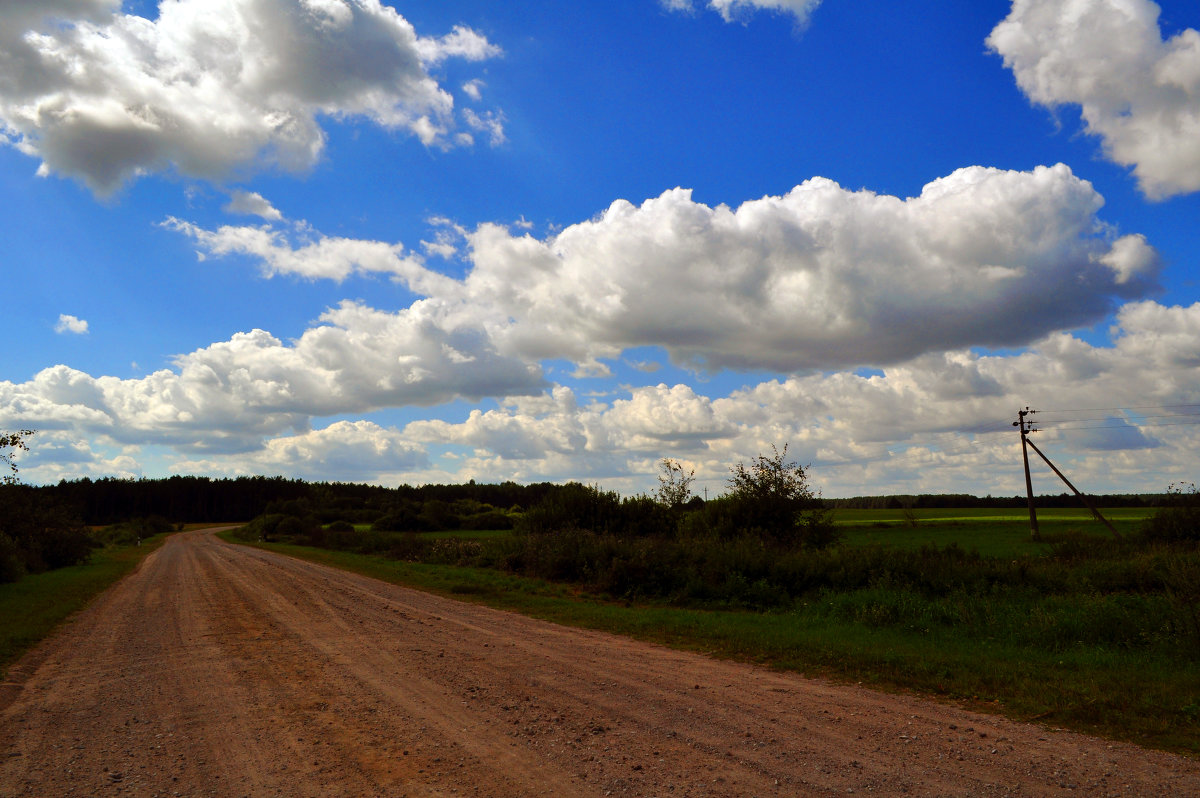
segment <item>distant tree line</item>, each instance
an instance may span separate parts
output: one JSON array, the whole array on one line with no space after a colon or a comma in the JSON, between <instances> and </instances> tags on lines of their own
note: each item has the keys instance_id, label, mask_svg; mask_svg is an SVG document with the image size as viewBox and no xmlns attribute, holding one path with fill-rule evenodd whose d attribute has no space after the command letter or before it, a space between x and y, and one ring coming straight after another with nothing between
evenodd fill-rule
<instances>
[{"instance_id":1,"label":"distant tree line","mask_svg":"<svg viewBox=\"0 0 1200 798\"><path fill-rule=\"evenodd\" d=\"M1027 496L996 497L988 495L982 497L966 494L896 494L898 495L864 496L825 500L831 509L987 509L1024 508L1027 504ZM1140 507L1153 508L1163 506L1168 494L1088 494L1098 507ZM1057 495L1042 495L1034 498L1038 508L1075 508L1080 506L1079 499L1072 494L1062 493Z\"/></svg>"},{"instance_id":2,"label":"distant tree line","mask_svg":"<svg viewBox=\"0 0 1200 798\"><path fill-rule=\"evenodd\" d=\"M175 522L212 522L245 521L264 513L270 504L294 501L305 502L327 520L343 519L356 523L371 523L388 512L436 501L451 503L465 499L505 509L535 505L554 485L547 483L522 485L516 483L440 485L385 487L351 483L308 482L280 477L251 476L221 479L192 476L177 476L161 479L80 479L31 489L44 500L69 507L88 525L114 524L136 517L160 516Z\"/></svg>"},{"instance_id":3,"label":"distant tree line","mask_svg":"<svg viewBox=\"0 0 1200 798\"><path fill-rule=\"evenodd\" d=\"M531 508L566 486L548 482L521 484L515 482L447 484L389 487L352 483L309 482L281 477L248 476L233 478L176 476L160 479L87 478L30 488L39 499L68 508L87 525L108 525L139 517L160 516L174 522L206 522L245 521L264 513L273 502L304 501L327 522L340 519L369 525L390 512L400 520L421 514L428 503L485 505L505 511ZM828 509L939 508L1009 508L1026 506L1025 496L999 497L959 494L865 496L822 500ZM1100 507L1162 507L1167 494L1107 494L1092 496ZM1079 499L1067 493L1037 497L1038 507L1077 507ZM428 530L459 527L445 524L441 507L435 504L428 518ZM688 496L693 506L704 500Z\"/></svg>"}]
</instances>

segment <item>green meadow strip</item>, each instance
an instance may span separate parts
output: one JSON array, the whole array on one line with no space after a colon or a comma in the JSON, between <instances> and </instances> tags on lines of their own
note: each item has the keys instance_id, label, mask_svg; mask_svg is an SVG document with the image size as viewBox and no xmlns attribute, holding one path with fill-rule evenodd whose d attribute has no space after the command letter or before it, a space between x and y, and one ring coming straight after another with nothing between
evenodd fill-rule
<instances>
[{"instance_id":1,"label":"green meadow strip","mask_svg":"<svg viewBox=\"0 0 1200 798\"><path fill-rule=\"evenodd\" d=\"M879 689L920 693L978 710L1200 756L1200 663L1165 657L1161 652L1133 651L1116 646L1074 644L1052 650L1000 640L983 639L946 626L918 629L880 627L840 617L833 604L871 599L843 593L826 600L803 601L787 611L763 612L687 609L654 604L611 601L562 584L487 569L394 561L375 556L285 544L246 544L227 533L221 536L230 542L257 546L399 584L565 624L615 633L723 658L754 663L807 675L866 684Z\"/></svg>"},{"instance_id":2,"label":"green meadow strip","mask_svg":"<svg viewBox=\"0 0 1200 798\"><path fill-rule=\"evenodd\" d=\"M851 511L837 511L837 522L845 545L858 546L876 544L906 549L917 549L923 546L943 547L952 544L988 557L1042 556L1050 552L1053 544L1064 535L1073 534L1105 540L1111 539L1111 532L1089 517L1073 517L1060 510L1060 515L1039 514L1039 524L1043 538L1041 542L1032 540L1027 517L999 516L992 518L983 515L955 518L921 515L917 525L911 526L882 516L889 511L863 511L863 519L843 521L840 515ZM1113 515L1110 520L1120 533L1127 537L1135 536L1144 520L1140 515Z\"/></svg>"},{"instance_id":3,"label":"green meadow strip","mask_svg":"<svg viewBox=\"0 0 1200 798\"><path fill-rule=\"evenodd\" d=\"M143 540L141 546L111 547L94 551L86 563L25 576L15 582L0 584L0 681L5 678L8 667L24 653L50 634L57 626L130 571L146 556L165 542L166 534Z\"/></svg>"}]
</instances>

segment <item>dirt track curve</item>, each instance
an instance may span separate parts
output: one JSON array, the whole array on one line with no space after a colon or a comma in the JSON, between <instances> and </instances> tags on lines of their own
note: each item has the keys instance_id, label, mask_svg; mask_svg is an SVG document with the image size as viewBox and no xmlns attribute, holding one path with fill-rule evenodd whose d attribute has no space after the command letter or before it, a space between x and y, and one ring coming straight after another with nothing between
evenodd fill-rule
<instances>
[{"instance_id":1,"label":"dirt track curve","mask_svg":"<svg viewBox=\"0 0 1200 798\"><path fill-rule=\"evenodd\" d=\"M859 793L923 795L1199 795L1200 762L899 697L723 662L599 633L577 630L437 597L266 552L225 544L206 531L174 535L138 569L11 670L9 683L0 689L0 796L793 796Z\"/></svg>"}]
</instances>

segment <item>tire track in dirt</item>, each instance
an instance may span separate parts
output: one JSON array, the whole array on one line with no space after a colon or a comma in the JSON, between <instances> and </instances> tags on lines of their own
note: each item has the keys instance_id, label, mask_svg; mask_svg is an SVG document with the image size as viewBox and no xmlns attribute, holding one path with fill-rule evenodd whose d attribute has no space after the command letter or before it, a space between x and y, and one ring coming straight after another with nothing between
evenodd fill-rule
<instances>
[{"instance_id":1,"label":"tire track in dirt","mask_svg":"<svg viewBox=\"0 0 1200 798\"><path fill-rule=\"evenodd\" d=\"M1200 764L1190 759L968 712L910 697L883 694L728 662L444 599L268 552L228 545L200 531L175 535L139 568L11 670L14 683L0 702L0 795L546 796L661 795L694 796L878 794L937 795L1200 795Z\"/></svg>"}]
</instances>

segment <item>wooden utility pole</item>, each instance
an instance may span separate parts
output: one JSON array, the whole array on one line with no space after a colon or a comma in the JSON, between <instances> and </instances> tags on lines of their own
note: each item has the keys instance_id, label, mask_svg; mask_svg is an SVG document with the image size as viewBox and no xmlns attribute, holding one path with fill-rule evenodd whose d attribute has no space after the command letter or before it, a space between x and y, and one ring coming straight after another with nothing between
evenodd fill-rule
<instances>
[{"instance_id":1,"label":"wooden utility pole","mask_svg":"<svg viewBox=\"0 0 1200 798\"><path fill-rule=\"evenodd\" d=\"M1117 540L1123 539L1122 537L1111 523L1107 521L1096 508L1069 480L1049 459L1031 440L1028 444L1046 463L1075 494L1081 501L1091 512L1095 518L1102 522L1110 531Z\"/></svg>"},{"instance_id":2,"label":"wooden utility pole","mask_svg":"<svg viewBox=\"0 0 1200 798\"><path fill-rule=\"evenodd\" d=\"M1040 540L1040 534L1034 502L1029 465L1027 435L1031 432L1037 432L1032 420L1026 420L1026 416L1038 412L1031 410L1028 406L1023 410L1018 411L1018 420L1012 424L1019 428L1021 440L1025 480L1027 491L1027 499L1032 540Z\"/></svg>"},{"instance_id":3,"label":"wooden utility pole","mask_svg":"<svg viewBox=\"0 0 1200 798\"><path fill-rule=\"evenodd\" d=\"M1033 540L1040 540L1040 533L1034 503L1028 457L1028 448L1032 448L1052 470L1074 493L1091 512L1093 516L1107 527L1116 539L1120 540L1121 536L1115 528L1098 510L1070 481L1028 437L1029 433L1040 431L1034 427L1034 422L1025 418L1030 415L1038 412L1027 407L1018 412L1018 421L1013 422L1013 426L1018 427L1020 431L1030 520L1031 533Z\"/></svg>"}]
</instances>

